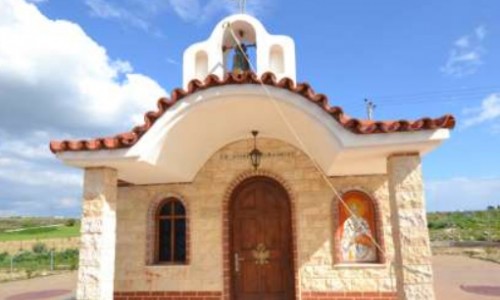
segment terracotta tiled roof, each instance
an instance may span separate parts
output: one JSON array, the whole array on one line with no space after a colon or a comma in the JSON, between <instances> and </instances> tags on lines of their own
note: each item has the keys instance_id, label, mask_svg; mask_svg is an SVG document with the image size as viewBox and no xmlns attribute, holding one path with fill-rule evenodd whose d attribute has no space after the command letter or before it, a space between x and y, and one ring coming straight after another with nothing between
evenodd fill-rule
<instances>
[{"instance_id":1,"label":"terracotta tiled roof","mask_svg":"<svg viewBox=\"0 0 500 300\"><path fill-rule=\"evenodd\" d=\"M374 121L352 118L346 115L339 106L329 106L327 96L315 93L309 84L305 83L296 84L291 80L287 78L277 81L273 73L265 73L260 78L253 73L227 74L222 80L214 75L208 76L204 81L194 80L189 83L187 90L175 89L171 94L171 98L160 98L157 103L158 110L146 113L144 117L145 123L132 129L131 131L119 134L112 137L106 137L87 140L77 140L51 141L50 148L53 153L69 151L93 151L98 150L128 148L135 144L171 106L186 97L199 91L219 86L235 84L263 84L274 87L285 89L302 96L309 101L317 105L327 112L334 119L346 129L356 134L376 134L400 132L411 132L444 128L452 129L455 125L455 118L451 115L445 115L437 119L423 118L413 121L406 120L386 121Z\"/></svg>"}]
</instances>

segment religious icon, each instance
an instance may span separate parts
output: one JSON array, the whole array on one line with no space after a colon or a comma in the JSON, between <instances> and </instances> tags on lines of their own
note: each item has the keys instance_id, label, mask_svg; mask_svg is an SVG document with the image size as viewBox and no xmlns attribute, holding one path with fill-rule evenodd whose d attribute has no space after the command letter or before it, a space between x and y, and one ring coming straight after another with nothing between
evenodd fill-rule
<instances>
[{"instance_id":1,"label":"religious icon","mask_svg":"<svg viewBox=\"0 0 500 300\"><path fill-rule=\"evenodd\" d=\"M349 192L344 195L344 201L347 208L342 204L340 204L340 254L343 262L373 262L377 260L376 248L374 243L375 239L374 230L374 216L372 206L367 196L357 192Z\"/></svg>"}]
</instances>

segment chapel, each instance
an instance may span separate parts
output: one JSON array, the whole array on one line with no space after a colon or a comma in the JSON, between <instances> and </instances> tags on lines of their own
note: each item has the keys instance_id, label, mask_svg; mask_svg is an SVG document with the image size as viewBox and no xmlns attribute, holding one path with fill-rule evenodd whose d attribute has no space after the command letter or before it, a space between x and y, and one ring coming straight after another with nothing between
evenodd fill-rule
<instances>
[{"instance_id":1,"label":"chapel","mask_svg":"<svg viewBox=\"0 0 500 300\"><path fill-rule=\"evenodd\" d=\"M295 43L291 37L270 34L258 19L245 14L234 14L219 22L208 39L192 45L185 50L183 60L183 86L157 102L157 110L144 114L144 124L114 136L84 140L51 141L50 149L64 164L84 170L81 241L77 293L78 300L251 299L255 300L324 299L434 299L430 246L426 217L421 158L448 138L456 120L449 115L433 119L376 121L351 117L340 108L329 103L327 96L315 92L309 84L296 82Z\"/></svg>"}]
</instances>

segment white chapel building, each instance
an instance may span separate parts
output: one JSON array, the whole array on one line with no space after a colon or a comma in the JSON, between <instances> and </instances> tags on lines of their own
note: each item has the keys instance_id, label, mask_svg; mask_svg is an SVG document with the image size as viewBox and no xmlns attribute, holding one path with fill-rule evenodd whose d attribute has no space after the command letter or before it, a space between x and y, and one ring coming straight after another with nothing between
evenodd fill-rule
<instances>
[{"instance_id":1,"label":"white chapel building","mask_svg":"<svg viewBox=\"0 0 500 300\"><path fill-rule=\"evenodd\" d=\"M87 140L51 141L51 151L67 165L84 169L82 228L77 300L251 299L255 300L324 299L434 299L431 256L426 217L421 162L421 157L448 139L456 120L449 115L434 119L374 121L349 117L341 108L330 105L327 96L316 93L309 84L296 82L296 62L294 41L290 37L270 34L258 20L245 14L236 14L221 20L207 40L190 46L184 53L183 70L183 87L158 101L157 110L145 114L145 123L127 132L108 137Z\"/></svg>"}]
</instances>

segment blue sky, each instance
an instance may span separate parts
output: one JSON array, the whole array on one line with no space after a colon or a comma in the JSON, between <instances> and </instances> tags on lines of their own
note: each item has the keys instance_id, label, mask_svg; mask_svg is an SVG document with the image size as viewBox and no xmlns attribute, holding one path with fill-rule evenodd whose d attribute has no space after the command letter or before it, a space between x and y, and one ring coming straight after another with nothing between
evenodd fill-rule
<instances>
[{"instance_id":1,"label":"blue sky","mask_svg":"<svg viewBox=\"0 0 500 300\"><path fill-rule=\"evenodd\" d=\"M0 165L0 215L80 215L81 171L62 166L47 149L49 139L101 136L128 130L142 113L153 108L156 100L181 84L182 52L192 43L206 39L219 19L237 11L236 1L228 0L30 0L1 0L0 5ZM272 34L287 34L296 40L298 81L307 81L319 92L328 95L332 105L341 105L349 115L365 117L363 99L369 98L377 104L376 119L415 118L453 113L459 123L450 140L437 150L424 158L428 210L482 209L489 205L500 205L500 17L500 2L491 0L419 1L320 1L248 0L248 11L260 19Z\"/></svg>"}]
</instances>

